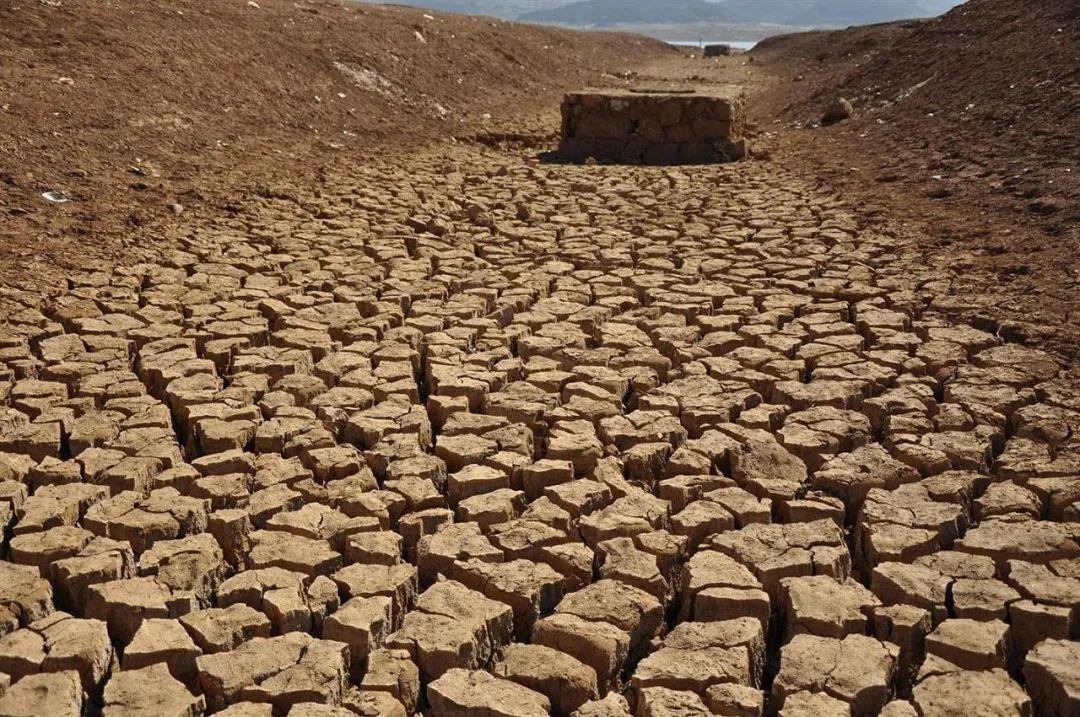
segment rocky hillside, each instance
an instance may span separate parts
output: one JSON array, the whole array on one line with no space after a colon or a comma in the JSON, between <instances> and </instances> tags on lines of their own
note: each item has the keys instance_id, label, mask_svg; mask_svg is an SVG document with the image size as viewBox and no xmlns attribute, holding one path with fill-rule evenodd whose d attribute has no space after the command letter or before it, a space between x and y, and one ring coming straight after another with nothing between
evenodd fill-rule
<instances>
[{"instance_id":1,"label":"rocky hillside","mask_svg":"<svg viewBox=\"0 0 1080 717\"><path fill-rule=\"evenodd\" d=\"M972 0L938 19L775 38L761 43L752 53L753 65L772 79L758 82L753 105L763 127L781 119L800 127L817 123L825 106L840 96L853 100L855 119L793 139L791 147L832 183L862 194L864 205L905 213L914 225L924 225L939 239L939 257L969 268L970 294L983 296L984 314L1005 306L1015 315L1042 316L1058 335L1045 337L1050 342L1060 340L1068 353L1075 350L1080 303L1076 259L1080 254L1080 47L1080 5L1073 0L1018 3L1011 0ZM1019 324L1011 329L1018 337L1032 331Z\"/></svg>"},{"instance_id":2,"label":"rocky hillside","mask_svg":"<svg viewBox=\"0 0 1080 717\"><path fill-rule=\"evenodd\" d=\"M249 191L274 191L275 178L317 173L326 162L358 162L373 152L495 132L542 107L555 112L563 89L597 82L669 47L638 37L589 34L390 6L342 2L274 0L207 2L200 0L68 0L0 3L0 238L0 274L14 270L13 256L59 264L90 253L103 261L124 249L115 242L149 222L168 220L174 211L192 212L209 203L227 207ZM52 191L71 201L50 204L41 194Z\"/></svg>"},{"instance_id":3,"label":"rocky hillside","mask_svg":"<svg viewBox=\"0 0 1080 717\"><path fill-rule=\"evenodd\" d=\"M1016 3L1009 0L973 0L936 20L875 28L855 28L836 33L814 33L766 40L755 51L756 58L787 68L799 81L784 89L780 114L795 120L812 119L819 108L839 95L853 100L875 140L885 141L896 169L938 177L942 194L963 191L965 182L986 182L1016 202L1018 210L1075 220L1080 201L1080 95L1080 5L1072 0L1047 0L1037 3Z\"/></svg>"}]
</instances>

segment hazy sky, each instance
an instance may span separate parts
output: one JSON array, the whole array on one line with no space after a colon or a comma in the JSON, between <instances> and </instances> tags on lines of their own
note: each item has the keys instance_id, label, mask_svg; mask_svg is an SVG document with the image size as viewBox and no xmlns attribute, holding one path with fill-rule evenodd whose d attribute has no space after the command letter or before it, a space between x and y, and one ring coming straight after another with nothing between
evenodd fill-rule
<instances>
[{"instance_id":1,"label":"hazy sky","mask_svg":"<svg viewBox=\"0 0 1080 717\"><path fill-rule=\"evenodd\" d=\"M850 22L871 22L899 18L938 15L959 4L963 0L704 0L723 12L726 21L816 24L832 24ZM581 3L574 0L376 0L406 4L446 11L492 15L512 19L533 15L524 19L544 20L557 15L563 7ZM650 15L649 22L679 21L672 17L690 5L698 4L703 0L587 0L581 17L588 17L591 10L603 8L607 22L632 22L644 12ZM624 7L626 15L620 18Z\"/></svg>"}]
</instances>

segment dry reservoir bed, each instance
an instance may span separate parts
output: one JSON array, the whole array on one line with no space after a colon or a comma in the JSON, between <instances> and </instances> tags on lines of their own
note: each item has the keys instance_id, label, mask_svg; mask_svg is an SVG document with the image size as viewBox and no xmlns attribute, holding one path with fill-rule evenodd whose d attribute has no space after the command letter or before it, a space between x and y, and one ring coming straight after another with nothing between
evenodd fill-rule
<instances>
[{"instance_id":1,"label":"dry reservoir bed","mask_svg":"<svg viewBox=\"0 0 1080 717\"><path fill-rule=\"evenodd\" d=\"M756 715L1077 714L1080 491L1079 393L1052 357L947 318L948 291L896 234L861 231L844 205L767 163L674 169L537 165L516 156L456 150L329 176L326 186L356 188L253 203L248 210L147 250L150 260L107 274L72 275L70 291L48 308L10 315L1 343L6 378L0 391L0 514L5 524L0 581L0 715L388 715Z\"/></svg>"}]
</instances>

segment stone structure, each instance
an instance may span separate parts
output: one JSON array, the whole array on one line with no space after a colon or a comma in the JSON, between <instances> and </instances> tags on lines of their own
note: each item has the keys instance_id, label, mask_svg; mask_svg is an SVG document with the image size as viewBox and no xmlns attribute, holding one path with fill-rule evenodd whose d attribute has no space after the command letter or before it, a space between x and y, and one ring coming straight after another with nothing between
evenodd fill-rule
<instances>
[{"instance_id":1,"label":"stone structure","mask_svg":"<svg viewBox=\"0 0 1080 717\"><path fill-rule=\"evenodd\" d=\"M616 89L583 91L567 94L562 107L562 141L559 154L570 161L582 161L590 157L603 162L659 165L705 163L738 159L745 155L743 102L739 88L716 88L704 90Z\"/></svg>"},{"instance_id":2,"label":"stone structure","mask_svg":"<svg viewBox=\"0 0 1080 717\"><path fill-rule=\"evenodd\" d=\"M732 53L732 49L730 45L724 44L710 44L704 46L704 52L703 54L705 58L711 58L725 56L730 56Z\"/></svg>"}]
</instances>

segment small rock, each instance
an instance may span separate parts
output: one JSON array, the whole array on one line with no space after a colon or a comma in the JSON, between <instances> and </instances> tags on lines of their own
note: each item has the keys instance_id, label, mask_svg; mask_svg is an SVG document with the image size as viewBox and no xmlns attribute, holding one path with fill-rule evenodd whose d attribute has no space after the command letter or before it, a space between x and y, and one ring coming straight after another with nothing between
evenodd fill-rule
<instances>
[{"instance_id":1,"label":"small rock","mask_svg":"<svg viewBox=\"0 0 1080 717\"><path fill-rule=\"evenodd\" d=\"M828 106L823 115L821 121L822 125L828 125L837 123L849 119L854 116L854 108L851 102L844 98L839 98L834 102Z\"/></svg>"}]
</instances>

